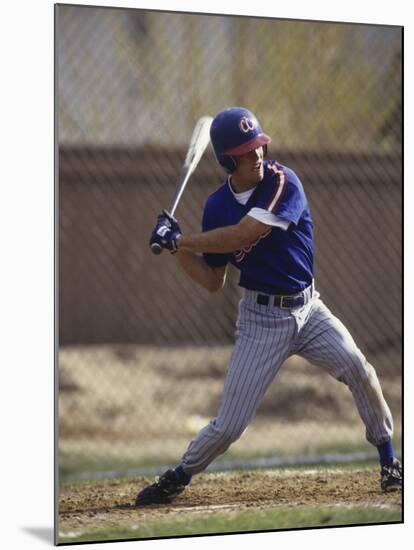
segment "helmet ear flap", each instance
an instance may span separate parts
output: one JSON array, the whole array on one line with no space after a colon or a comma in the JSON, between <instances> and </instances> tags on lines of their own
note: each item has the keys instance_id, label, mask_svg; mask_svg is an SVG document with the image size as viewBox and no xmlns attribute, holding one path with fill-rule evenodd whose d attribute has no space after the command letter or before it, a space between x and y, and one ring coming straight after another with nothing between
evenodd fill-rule
<instances>
[{"instance_id":1,"label":"helmet ear flap","mask_svg":"<svg viewBox=\"0 0 414 550\"><path fill-rule=\"evenodd\" d=\"M236 161L233 156L228 155L227 157L226 155L226 163L228 167L229 168L226 168L229 172L230 173L234 172L236 169L237 165Z\"/></svg>"},{"instance_id":2,"label":"helmet ear flap","mask_svg":"<svg viewBox=\"0 0 414 550\"><path fill-rule=\"evenodd\" d=\"M216 158L218 162L226 171L226 172L230 174L235 171L237 165L235 160L233 156L228 155L224 155L220 154L218 156L214 150Z\"/></svg>"}]
</instances>

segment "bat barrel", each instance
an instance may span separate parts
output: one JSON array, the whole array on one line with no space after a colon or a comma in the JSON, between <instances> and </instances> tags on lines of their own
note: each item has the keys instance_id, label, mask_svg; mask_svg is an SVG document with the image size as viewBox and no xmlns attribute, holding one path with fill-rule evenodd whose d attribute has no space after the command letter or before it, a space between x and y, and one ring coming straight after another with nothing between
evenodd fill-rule
<instances>
[{"instance_id":1,"label":"bat barrel","mask_svg":"<svg viewBox=\"0 0 414 550\"><path fill-rule=\"evenodd\" d=\"M169 216L173 217L185 187L191 175L195 169L208 144L210 139L209 134L210 128L213 118L209 116L204 116L198 120L191 137L190 143L184 164L182 168L176 185L176 189L172 201L172 206L170 212L166 212ZM153 243L150 247L153 254L159 255L162 251L162 247L157 243Z\"/></svg>"}]
</instances>

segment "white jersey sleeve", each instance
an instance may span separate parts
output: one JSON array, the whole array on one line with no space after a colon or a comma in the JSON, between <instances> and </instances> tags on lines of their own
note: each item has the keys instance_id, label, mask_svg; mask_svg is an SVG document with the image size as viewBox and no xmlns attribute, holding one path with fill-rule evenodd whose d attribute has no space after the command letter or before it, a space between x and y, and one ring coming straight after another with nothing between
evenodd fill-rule
<instances>
[{"instance_id":1,"label":"white jersey sleeve","mask_svg":"<svg viewBox=\"0 0 414 550\"><path fill-rule=\"evenodd\" d=\"M261 208L255 207L248 212L248 215L267 225L269 225L282 228L283 230L287 230L290 224L290 222L286 220L281 219L276 215L271 212Z\"/></svg>"}]
</instances>

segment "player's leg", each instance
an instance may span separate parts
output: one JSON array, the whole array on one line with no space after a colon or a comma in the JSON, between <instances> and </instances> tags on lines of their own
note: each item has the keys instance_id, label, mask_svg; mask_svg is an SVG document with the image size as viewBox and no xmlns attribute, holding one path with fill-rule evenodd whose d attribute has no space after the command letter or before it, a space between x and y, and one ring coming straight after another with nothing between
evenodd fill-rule
<instances>
[{"instance_id":1,"label":"player's leg","mask_svg":"<svg viewBox=\"0 0 414 550\"><path fill-rule=\"evenodd\" d=\"M201 472L219 455L225 452L231 444L241 436L253 418L264 394L284 361L290 354L291 341L295 334L295 322L290 313L277 308L242 303L238 322L237 339L232 355L226 378L223 395L217 416L204 427L190 444L182 459L182 465L186 472L193 474Z\"/></svg>"},{"instance_id":2,"label":"player's leg","mask_svg":"<svg viewBox=\"0 0 414 550\"><path fill-rule=\"evenodd\" d=\"M165 473L157 483L146 488L138 494L136 504L141 505L156 502L167 502L181 491L190 481L192 475L201 472L219 455L225 452L230 445L240 437L255 414L257 408L267 388L274 378L283 362L289 356L291 343L296 331L295 319L288 312L276 308L257 305L252 301L243 300L240 306L239 318L237 323L236 342L230 361L221 402L217 416L206 426L197 435L191 442L178 467Z\"/></svg>"},{"instance_id":3,"label":"player's leg","mask_svg":"<svg viewBox=\"0 0 414 550\"><path fill-rule=\"evenodd\" d=\"M328 308L318 299L314 303L307 321L297 337L295 352L313 363L326 369L332 376L346 384L351 391L360 416L366 427L366 436L368 441L377 447L383 472L384 490L388 482L390 489L402 484L393 479L394 473L398 478L398 473L393 471L398 467L395 461L392 445L393 421L390 410L384 398L380 384L375 370L365 357L342 322L332 314ZM392 470L390 477L386 472L390 466Z\"/></svg>"}]
</instances>

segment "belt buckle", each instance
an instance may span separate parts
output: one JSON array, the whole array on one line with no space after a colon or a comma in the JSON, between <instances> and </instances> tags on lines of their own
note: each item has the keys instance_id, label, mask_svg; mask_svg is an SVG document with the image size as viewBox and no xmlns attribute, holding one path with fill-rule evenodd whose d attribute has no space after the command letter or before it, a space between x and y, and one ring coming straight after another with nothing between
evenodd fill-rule
<instances>
[{"instance_id":1,"label":"belt buckle","mask_svg":"<svg viewBox=\"0 0 414 550\"><path fill-rule=\"evenodd\" d=\"M287 300L292 300L292 297L290 296L281 296L280 299L280 306L278 306L282 309L291 309L293 306L293 302L291 302L291 305L284 305L285 298Z\"/></svg>"},{"instance_id":2,"label":"belt buckle","mask_svg":"<svg viewBox=\"0 0 414 550\"><path fill-rule=\"evenodd\" d=\"M280 304L280 308L285 309L291 309L296 307L300 307L304 306L307 302L306 298L303 292L299 293L300 294L289 296L281 296ZM287 302L290 302L290 305L284 305L284 302L285 298Z\"/></svg>"}]
</instances>

